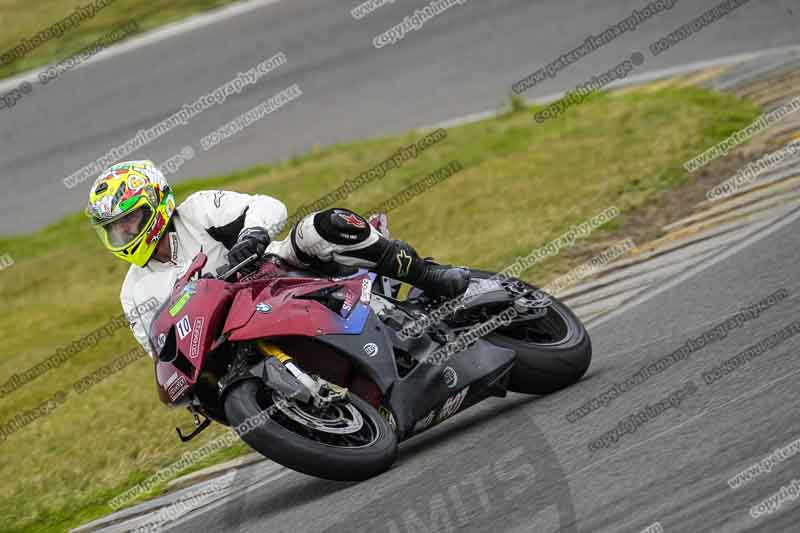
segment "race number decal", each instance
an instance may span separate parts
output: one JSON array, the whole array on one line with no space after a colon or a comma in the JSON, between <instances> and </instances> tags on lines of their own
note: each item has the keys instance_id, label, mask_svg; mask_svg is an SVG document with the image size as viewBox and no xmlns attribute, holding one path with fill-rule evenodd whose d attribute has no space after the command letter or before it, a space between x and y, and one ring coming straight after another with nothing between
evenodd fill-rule
<instances>
[{"instance_id":1,"label":"race number decal","mask_svg":"<svg viewBox=\"0 0 800 533\"><path fill-rule=\"evenodd\" d=\"M185 315L177 324L177 329L178 335L180 340L183 340L192 330L188 316L189 315Z\"/></svg>"}]
</instances>

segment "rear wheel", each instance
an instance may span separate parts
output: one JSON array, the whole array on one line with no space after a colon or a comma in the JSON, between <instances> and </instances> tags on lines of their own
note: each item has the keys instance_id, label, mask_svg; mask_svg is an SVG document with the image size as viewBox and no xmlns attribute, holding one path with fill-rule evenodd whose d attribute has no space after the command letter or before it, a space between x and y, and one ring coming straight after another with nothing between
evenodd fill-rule
<instances>
[{"instance_id":1,"label":"rear wheel","mask_svg":"<svg viewBox=\"0 0 800 533\"><path fill-rule=\"evenodd\" d=\"M225 413L231 425L243 429L240 433L241 439L263 455L289 468L312 476L341 481L360 481L377 475L389 469L395 460L397 452L397 436L387 422L370 404L350 393L346 401L336 402L322 409L285 398L267 388L259 380L247 380L234 385L225 399ZM258 422L246 424L247 419Z\"/></svg>"},{"instance_id":2,"label":"rear wheel","mask_svg":"<svg viewBox=\"0 0 800 533\"><path fill-rule=\"evenodd\" d=\"M575 383L586 373L591 361L592 349L589 335L581 322L568 307L553 296L547 295L551 299L551 304L543 316L523 321L518 320L508 326L499 328L485 337L486 340L498 346L516 350L517 358L510 375L509 390L529 394L546 394L559 390ZM472 278L480 280L494 277L495 273L471 269ZM521 288L535 290L543 294L537 287L512 277L509 281Z\"/></svg>"}]
</instances>

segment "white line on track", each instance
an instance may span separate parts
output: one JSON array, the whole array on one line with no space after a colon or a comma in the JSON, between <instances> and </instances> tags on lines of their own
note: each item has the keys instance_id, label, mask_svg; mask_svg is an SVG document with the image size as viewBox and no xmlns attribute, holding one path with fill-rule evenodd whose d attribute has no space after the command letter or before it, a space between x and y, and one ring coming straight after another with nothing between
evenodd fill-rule
<instances>
[{"instance_id":1,"label":"white line on track","mask_svg":"<svg viewBox=\"0 0 800 533\"><path fill-rule=\"evenodd\" d=\"M77 66L74 71L92 63L106 60L142 47L151 45L170 38L248 13L266 6L280 2L282 0L249 0L205 13L194 15L186 19L169 24L109 47ZM31 83L38 82L38 75L52 65L46 65L37 69L0 81L0 93L4 93L19 86L24 81Z\"/></svg>"},{"instance_id":2,"label":"white line on track","mask_svg":"<svg viewBox=\"0 0 800 533\"><path fill-rule=\"evenodd\" d=\"M670 77L686 74L715 67L727 66L751 60L765 55L778 54L793 51L800 51L800 45L790 45L790 46L771 48L758 51L726 56L716 59L697 62L651 71L613 82L606 87L607 91L637 85ZM508 111L508 108L500 110L493 109L477 112L447 120L419 129L428 130L434 130L440 128L447 128L462 125L497 116ZM568 91L563 91L540 97L526 98L526 103L541 105L556 101L564 97Z\"/></svg>"},{"instance_id":3,"label":"white line on track","mask_svg":"<svg viewBox=\"0 0 800 533\"><path fill-rule=\"evenodd\" d=\"M800 208L796 208L794 212L781 221L770 226L763 230L759 230L736 245L711 260L703 262L696 266L691 268L664 284L653 290L633 299L617 309L601 317L595 321L588 323L592 330L632 308L645 302L657 295L671 289L680 283L727 259L737 253L768 236L780 229L800 219Z\"/></svg>"}]
</instances>

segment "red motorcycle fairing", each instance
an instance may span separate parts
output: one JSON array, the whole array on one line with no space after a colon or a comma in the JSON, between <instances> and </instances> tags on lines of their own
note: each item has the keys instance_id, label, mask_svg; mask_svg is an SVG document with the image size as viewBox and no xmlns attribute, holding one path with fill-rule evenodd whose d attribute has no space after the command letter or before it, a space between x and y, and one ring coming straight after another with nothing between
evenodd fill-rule
<instances>
[{"instance_id":1,"label":"red motorcycle fairing","mask_svg":"<svg viewBox=\"0 0 800 533\"><path fill-rule=\"evenodd\" d=\"M231 341L242 341L274 336L306 336L311 337L330 334L357 334L361 332L368 310L371 282L370 275L366 274L338 281L309 277L287 277L269 280L264 284L253 285L250 290L239 290L232 304L223 331ZM345 296L342 312L339 314L319 302L306 297L322 290L337 286Z\"/></svg>"},{"instance_id":2,"label":"red motorcycle fairing","mask_svg":"<svg viewBox=\"0 0 800 533\"><path fill-rule=\"evenodd\" d=\"M193 262L186 273L177 281L170 297L157 314L150 328L150 339L156 353L155 373L159 389L159 397L164 403L179 404L187 399L187 394L195 384L206 357L227 314L227 310L235 294L235 286L220 280L209 278L191 279L192 275L199 274L207 259L201 253Z\"/></svg>"},{"instance_id":3,"label":"red motorcycle fairing","mask_svg":"<svg viewBox=\"0 0 800 533\"><path fill-rule=\"evenodd\" d=\"M206 357L227 315L227 310L236 293L229 284L216 279L201 279L188 282L180 292L175 293L150 330L157 333L154 344L161 350L156 366L157 380L171 402L179 402L185 394L195 382Z\"/></svg>"},{"instance_id":4,"label":"red motorcycle fairing","mask_svg":"<svg viewBox=\"0 0 800 533\"><path fill-rule=\"evenodd\" d=\"M187 401L210 352L217 347L214 343L219 339L227 341L243 341L275 336L299 336L312 337L328 334L360 334L369 312L369 302L373 275L367 273L340 280L290 275L281 262L266 262L258 272L238 282L229 282L214 278L191 279L200 274L208 258L203 254L198 254L186 273L177 281L169 299L158 312L150 328L150 340L157 354L155 369L160 398L164 403L177 405ZM319 290L337 288L343 296L342 311L338 313L319 302L306 298Z\"/></svg>"}]
</instances>

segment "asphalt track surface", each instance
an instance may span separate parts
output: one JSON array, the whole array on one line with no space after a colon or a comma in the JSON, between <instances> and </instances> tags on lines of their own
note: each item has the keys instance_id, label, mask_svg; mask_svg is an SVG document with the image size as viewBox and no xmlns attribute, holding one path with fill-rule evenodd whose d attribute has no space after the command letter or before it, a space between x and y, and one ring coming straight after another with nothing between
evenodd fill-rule
<instances>
[{"instance_id":1,"label":"asphalt track surface","mask_svg":"<svg viewBox=\"0 0 800 533\"><path fill-rule=\"evenodd\" d=\"M62 179L189 103L281 50L289 62L240 94L207 111L126 158L149 158L159 163L178 153L185 146L193 146L199 154L170 179L209 176L302 153L314 146L403 131L504 105L513 83L624 18L648 2L617 0L472 0L446 11L396 44L375 50L372 39L427 3L420 0L397 2L381 7L359 22L349 14L356 1L287 0L271 4L68 72L46 86L34 82L33 91L10 109L0 110L0 174L5 189L0 197L0 235L24 233L83 208L89 181L67 190ZM754 0L655 58L646 53L648 45L717 4L716 0L680 0L673 8L654 17L527 92L529 98L569 89L640 51L647 57L634 74L763 49L797 44L800 9L795 0ZM294 82L304 91L302 97L206 153L199 148L199 139Z\"/></svg>"},{"instance_id":2,"label":"asphalt track surface","mask_svg":"<svg viewBox=\"0 0 800 533\"><path fill-rule=\"evenodd\" d=\"M388 473L359 484L327 482L282 469L263 479L254 466L236 473L245 490L191 514L170 527L175 531L293 532L636 532L658 522L665 532L795 531L800 517L800 501L785 501L776 513L753 519L750 508L791 482L800 465L797 455L735 491L726 481L766 455L800 437L798 382L800 336L787 340L709 386L701 374L797 319L800 309L800 214L795 213L781 226L770 227L729 257L591 328L595 357L586 379L571 388L541 399L514 395L485 402L403 445L398 461ZM206 112L133 156L162 161L190 144L202 153L180 170L180 176L206 176L303 152L313 145L397 132L501 105L512 83L623 18L645 2L478 0L453 8L394 46L375 50L371 39L425 3L417 1L385 6L360 22L348 14L354 2L285 1L81 68L34 92L0 117L0 175L6 188L0 199L0 234L27 231L81 208L86 186L65 190L62 178L201 95L281 50L289 62L246 92ZM655 59L649 55L640 72L796 43L800 9L793 0L754 1ZM682 2L526 93L531 98L567 89L607 69L696 16L716 2ZM749 322L580 420L568 422L566 413L626 377L780 288L789 296ZM199 138L294 82L305 92L300 99L204 155L198 148ZM615 427L624 418L691 383L697 385L690 396L609 447L593 451L588 443Z\"/></svg>"},{"instance_id":3,"label":"asphalt track surface","mask_svg":"<svg viewBox=\"0 0 800 533\"><path fill-rule=\"evenodd\" d=\"M800 335L792 337L708 385L702 374L799 319L800 313L800 211L796 210L776 225L750 235L727 256L681 278L664 282L670 287L590 328L596 356L584 381L551 396L536 398L514 394L482 403L403 445L398 461L388 473L359 484L339 483L317 479L283 469L264 476L255 465L238 471L235 481L245 489L194 513L167 528L171 531L298 532L537 532L640 532L657 522L665 532L794 532L800 516L800 501L788 498L775 512L753 519L749 509L791 483L800 466L799 453L735 490L726 483L734 475L800 437L800 421L797 417ZM660 359L747 307L782 289L786 297L748 321L588 415L570 423L566 414L643 367ZM592 451L587 443L615 427L620 420L671 395L691 382L696 386L681 402L621 437L615 445Z\"/></svg>"}]
</instances>

